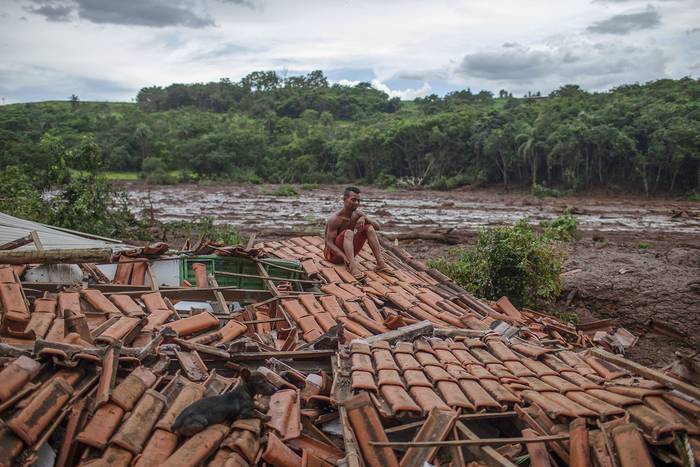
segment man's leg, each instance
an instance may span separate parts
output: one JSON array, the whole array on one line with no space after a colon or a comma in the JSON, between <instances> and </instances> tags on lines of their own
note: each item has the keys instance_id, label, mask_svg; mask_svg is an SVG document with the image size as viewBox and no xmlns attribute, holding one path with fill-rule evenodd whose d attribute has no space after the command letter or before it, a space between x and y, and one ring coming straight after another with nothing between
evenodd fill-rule
<instances>
[{"instance_id":1,"label":"man's leg","mask_svg":"<svg viewBox=\"0 0 700 467\"><path fill-rule=\"evenodd\" d=\"M379 242L378 236L373 226L369 225L366 229L368 241L370 247L375 257L377 265L377 270L383 270L387 268L386 262L384 262L382 250L381 246Z\"/></svg>"},{"instance_id":2,"label":"man's leg","mask_svg":"<svg viewBox=\"0 0 700 467\"><path fill-rule=\"evenodd\" d=\"M358 273L356 258L355 260L354 241L354 232L348 229L344 232L343 243L343 250L347 259L348 263L348 268L351 274L356 275L357 271Z\"/></svg>"}]
</instances>

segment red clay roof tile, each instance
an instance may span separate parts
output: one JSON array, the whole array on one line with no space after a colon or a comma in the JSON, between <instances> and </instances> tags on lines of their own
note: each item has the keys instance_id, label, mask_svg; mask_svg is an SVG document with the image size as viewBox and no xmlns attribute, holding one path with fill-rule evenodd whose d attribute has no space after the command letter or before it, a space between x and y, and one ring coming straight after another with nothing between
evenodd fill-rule
<instances>
[{"instance_id":1,"label":"red clay roof tile","mask_svg":"<svg viewBox=\"0 0 700 467\"><path fill-rule=\"evenodd\" d=\"M409 387L409 393L418 404L424 412L428 412L432 409L437 408L441 410L451 410L434 391L432 387L416 386Z\"/></svg>"},{"instance_id":2,"label":"red clay roof tile","mask_svg":"<svg viewBox=\"0 0 700 467\"><path fill-rule=\"evenodd\" d=\"M177 333L180 337L210 329L219 325L219 320L212 314L208 312L202 312L197 314L170 322L165 325Z\"/></svg>"},{"instance_id":3,"label":"red clay roof tile","mask_svg":"<svg viewBox=\"0 0 700 467\"><path fill-rule=\"evenodd\" d=\"M0 402L5 402L13 396L32 379L37 375L41 367L40 363L26 356L20 356L7 365L0 373Z\"/></svg>"},{"instance_id":4,"label":"red clay roof tile","mask_svg":"<svg viewBox=\"0 0 700 467\"><path fill-rule=\"evenodd\" d=\"M109 402L97 408L93 416L92 416L83 430L76 438L80 442L86 445L101 449L105 448L110 438L120 424L125 412L122 408L111 402Z\"/></svg>"},{"instance_id":5,"label":"red clay roof tile","mask_svg":"<svg viewBox=\"0 0 700 467\"><path fill-rule=\"evenodd\" d=\"M628 423L612 428L611 434L621 467L653 467L654 465L644 440L634 424Z\"/></svg>"},{"instance_id":6,"label":"red clay roof tile","mask_svg":"<svg viewBox=\"0 0 700 467\"><path fill-rule=\"evenodd\" d=\"M137 458L133 467L156 467L162 465L177 448L178 439L177 435L165 430L160 429L156 429L149 440L142 452Z\"/></svg>"},{"instance_id":7,"label":"red clay roof tile","mask_svg":"<svg viewBox=\"0 0 700 467\"><path fill-rule=\"evenodd\" d=\"M353 370L351 375L352 387L353 390L358 390L362 389L371 391L375 392L379 389L375 383L373 374L369 372L357 370Z\"/></svg>"},{"instance_id":8,"label":"red clay roof tile","mask_svg":"<svg viewBox=\"0 0 700 467\"><path fill-rule=\"evenodd\" d=\"M284 389L273 394L270 400L270 407L267 414L272 418L265 424L269 427L275 430L280 436L282 440L286 440L298 437L301 432L301 426L300 403L298 390Z\"/></svg>"},{"instance_id":9,"label":"red clay roof tile","mask_svg":"<svg viewBox=\"0 0 700 467\"><path fill-rule=\"evenodd\" d=\"M47 426L52 422L54 418L68 401L73 391L73 387L62 378L56 378L43 386L29 404L23 410L16 414L7 422L7 426L14 431L16 435L29 445L33 445Z\"/></svg>"},{"instance_id":10,"label":"red clay roof tile","mask_svg":"<svg viewBox=\"0 0 700 467\"><path fill-rule=\"evenodd\" d=\"M112 392L110 399L125 411L130 411L146 390L152 386L156 381L157 377L151 370L143 367L137 367L123 380L118 384Z\"/></svg>"},{"instance_id":11,"label":"red clay roof tile","mask_svg":"<svg viewBox=\"0 0 700 467\"><path fill-rule=\"evenodd\" d=\"M162 465L178 467L195 467L201 465L202 462L214 452L229 430L228 426L221 424L215 424L209 426L200 432L187 439Z\"/></svg>"},{"instance_id":12,"label":"red clay roof tile","mask_svg":"<svg viewBox=\"0 0 700 467\"><path fill-rule=\"evenodd\" d=\"M359 395L345 401L344 403L351 426L364 460L368 467L398 467L398 462L393 450L387 447L377 447L370 444L371 441L388 441L376 410L370 399L365 392Z\"/></svg>"},{"instance_id":13,"label":"red clay roof tile","mask_svg":"<svg viewBox=\"0 0 700 467\"><path fill-rule=\"evenodd\" d=\"M352 353L352 371L365 371L374 374L374 370L370 356L366 354L362 353Z\"/></svg>"},{"instance_id":14,"label":"red clay roof tile","mask_svg":"<svg viewBox=\"0 0 700 467\"><path fill-rule=\"evenodd\" d=\"M276 467L300 467L302 460L297 454L283 443L273 432L268 435L267 446L261 457L268 463Z\"/></svg>"},{"instance_id":15,"label":"red clay roof tile","mask_svg":"<svg viewBox=\"0 0 700 467\"><path fill-rule=\"evenodd\" d=\"M126 295L115 294L110 297L110 299L121 312L128 316L138 316L144 314L142 309L130 296Z\"/></svg>"},{"instance_id":16,"label":"red clay roof tile","mask_svg":"<svg viewBox=\"0 0 700 467\"><path fill-rule=\"evenodd\" d=\"M144 446L156 422L167 403L165 398L158 392L148 389L136 405L128 418L121 426L110 442L135 454L140 453Z\"/></svg>"}]
</instances>

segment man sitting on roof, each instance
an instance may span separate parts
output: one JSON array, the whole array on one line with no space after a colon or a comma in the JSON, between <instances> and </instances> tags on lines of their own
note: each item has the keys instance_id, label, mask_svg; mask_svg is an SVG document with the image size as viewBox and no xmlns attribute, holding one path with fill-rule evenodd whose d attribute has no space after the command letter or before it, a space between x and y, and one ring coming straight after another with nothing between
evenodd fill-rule
<instances>
[{"instance_id":1,"label":"man sitting on roof","mask_svg":"<svg viewBox=\"0 0 700 467\"><path fill-rule=\"evenodd\" d=\"M346 264L351 274L358 279L362 279L365 275L359 270L356 256L368 240L377 263L376 272L390 272L382 256L382 251L376 231L380 228L378 223L370 219L358 209L360 202L360 190L355 187L347 187L343 195L343 208L329 217L326 223L324 255L325 259L336 264Z\"/></svg>"}]
</instances>

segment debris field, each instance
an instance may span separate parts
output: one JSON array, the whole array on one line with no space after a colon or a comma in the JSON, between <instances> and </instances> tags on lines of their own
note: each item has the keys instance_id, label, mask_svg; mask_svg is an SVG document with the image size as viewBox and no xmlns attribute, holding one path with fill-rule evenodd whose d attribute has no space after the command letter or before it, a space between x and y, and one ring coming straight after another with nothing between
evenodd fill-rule
<instances>
[{"instance_id":1,"label":"debris field","mask_svg":"<svg viewBox=\"0 0 700 467\"><path fill-rule=\"evenodd\" d=\"M207 243L178 252L162 244L90 259L83 250L19 252L0 267L0 465L227 466L399 466L448 465L616 466L693 465L700 461L700 385L687 375L647 368L609 350L624 351L625 338L595 339L601 343L612 340L616 345L600 348L592 338L601 329L593 325L576 327L539 312L514 307L506 296L495 302L479 300L394 245L384 244L389 273L374 273L375 261L367 246L358 257L366 278L358 282L345 268L323 261L323 239L309 236L233 247ZM173 422L191 403L232 390L251 371L259 371L277 390L270 396L255 396L256 409L267 417L238 419L212 424L190 437L173 431ZM81 282L28 280L55 263L71 263L83 273ZM172 263L178 268L176 285L162 273ZM238 273L223 265L239 264Z\"/></svg>"}]
</instances>

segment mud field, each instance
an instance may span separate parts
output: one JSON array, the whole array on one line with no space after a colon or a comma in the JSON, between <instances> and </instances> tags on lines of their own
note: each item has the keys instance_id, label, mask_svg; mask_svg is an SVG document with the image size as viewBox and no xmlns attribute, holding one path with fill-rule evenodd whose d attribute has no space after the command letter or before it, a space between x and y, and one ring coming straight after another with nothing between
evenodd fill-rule
<instances>
[{"instance_id":1,"label":"mud field","mask_svg":"<svg viewBox=\"0 0 700 467\"><path fill-rule=\"evenodd\" d=\"M591 196L541 199L523 193L504 193L492 190L440 192L430 191L386 191L363 187L363 210L380 221L386 234L449 234L455 245L419 239L400 241L401 245L421 260L449 254L452 248L473 244L477 228L511 224L526 216L536 223L543 219L554 219L567 207L573 208L584 238L565 247L569 255L562 278L562 295L555 308L577 312L583 322L606 318L634 333L641 339L627 354L642 364L661 366L671 362L676 351L689 354L700 350L700 203L696 202L630 197ZM287 197L273 196L275 186L185 185L146 188L143 184L123 185L133 211L165 221L190 220L212 215L217 221L234 224L244 232L258 232L258 237L267 239L296 234L321 234L327 214L339 208L342 187L327 186L306 190L297 187L298 196ZM648 325L650 319L667 325L679 334L674 337L657 334Z\"/></svg>"}]
</instances>

